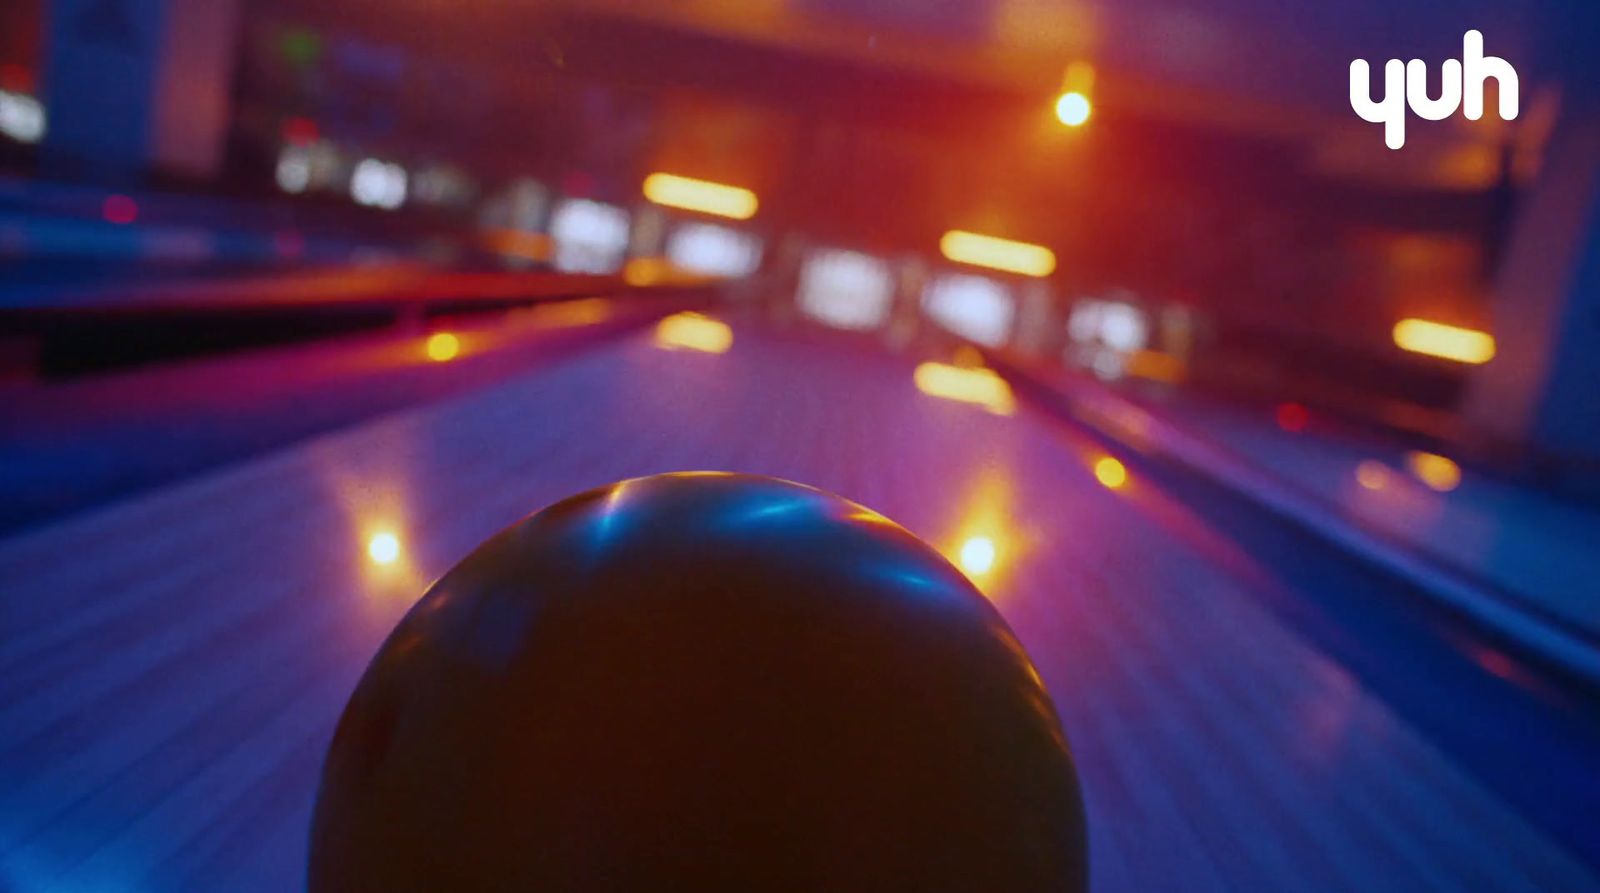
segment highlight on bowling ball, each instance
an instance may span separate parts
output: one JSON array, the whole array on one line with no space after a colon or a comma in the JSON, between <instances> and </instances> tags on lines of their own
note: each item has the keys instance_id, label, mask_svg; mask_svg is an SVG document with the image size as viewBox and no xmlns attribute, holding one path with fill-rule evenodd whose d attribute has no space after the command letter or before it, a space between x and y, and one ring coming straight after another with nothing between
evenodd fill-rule
<instances>
[{"instance_id":1,"label":"highlight on bowling ball","mask_svg":"<svg viewBox=\"0 0 1600 893\"><path fill-rule=\"evenodd\" d=\"M882 515L820 490L769 478L717 473L679 473L629 480L579 494L535 513L484 543L431 588L381 646L344 711L325 762L312 824L309 887L312 892L386 890L950 890L1073 891L1086 888L1086 832L1078 779L1054 706L1021 646L992 605L936 551Z\"/></svg>"}]
</instances>

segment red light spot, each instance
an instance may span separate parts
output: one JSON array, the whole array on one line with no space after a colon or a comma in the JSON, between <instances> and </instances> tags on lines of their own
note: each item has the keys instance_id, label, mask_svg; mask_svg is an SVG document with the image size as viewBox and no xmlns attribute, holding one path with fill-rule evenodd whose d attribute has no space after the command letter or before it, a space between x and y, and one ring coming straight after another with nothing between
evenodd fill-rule
<instances>
[{"instance_id":1,"label":"red light spot","mask_svg":"<svg viewBox=\"0 0 1600 893\"><path fill-rule=\"evenodd\" d=\"M7 64L0 67L0 88L14 92L32 94L34 86L34 81L31 71L27 68L18 64Z\"/></svg>"},{"instance_id":2,"label":"red light spot","mask_svg":"<svg viewBox=\"0 0 1600 893\"><path fill-rule=\"evenodd\" d=\"M1494 675L1503 679L1511 680L1518 675L1517 666L1510 658L1496 650L1484 647L1475 649L1474 658L1481 667Z\"/></svg>"},{"instance_id":3,"label":"red light spot","mask_svg":"<svg viewBox=\"0 0 1600 893\"><path fill-rule=\"evenodd\" d=\"M125 225L134 222L138 214L138 205L130 198L123 195L110 195L104 201L102 207L102 215L105 220L114 224Z\"/></svg>"},{"instance_id":4,"label":"red light spot","mask_svg":"<svg viewBox=\"0 0 1600 893\"><path fill-rule=\"evenodd\" d=\"M575 171L565 174L561 181L562 192L567 195L575 197L588 197L592 195L594 188L594 184L592 176L585 172Z\"/></svg>"},{"instance_id":5,"label":"red light spot","mask_svg":"<svg viewBox=\"0 0 1600 893\"><path fill-rule=\"evenodd\" d=\"M1278 405L1275 412L1276 421L1279 427L1288 432L1300 432L1304 430L1310 421L1310 414L1306 407L1297 403L1289 402Z\"/></svg>"},{"instance_id":6,"label":"red light spot","mask_svg":"<svg viewBox=\"0 0 1600 893\"><path fill-rule=\"evenodd\" d=\"M306 117L292 117L285 120L282 127L282 133L285 141L294 145L306 145L314 142L319 139L320 130L316 122Z\"/></svg>"}]
</instances>

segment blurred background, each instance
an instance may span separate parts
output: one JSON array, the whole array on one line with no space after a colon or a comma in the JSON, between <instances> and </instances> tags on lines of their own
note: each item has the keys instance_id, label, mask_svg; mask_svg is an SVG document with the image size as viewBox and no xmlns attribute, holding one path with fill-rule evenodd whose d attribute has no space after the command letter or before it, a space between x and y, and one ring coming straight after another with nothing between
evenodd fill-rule
<instances>
[{"instance_id":1,"label":"blurred background","mask_svg":"<svg viewBox=\"0 0 1600 893\"><path fill-rule=\"evenodd\" d=\"M1593 118L1592 13L1581 3L1408 2L1399 4L1103 3L1012 0L496 4L464 11L448 5L147 0L12 0L0 31L0 120L8 218L0 234L8 306L49 305L48 290L159 274L410 260L454 268L620 272L628 261L661 259L693 271L754 280L753 292L791 291L823 269L863 294L796 300L798 310L833 326L881 328L896 300L944 309L934 316L981 344L1014 346L1117 377L1184 378L1191 386L1265 399L1292 398L1467 446L1556 485L1594 487L1595 405L1581 405L1595 311L1578 306L1588 202L1582 130ZM1388 152L1345 101L1350 59L1457 58L1469 26L1521 73L1519 119L1413 121L1405 150ZM1052 263L999 275L951 259L940 238L954 229L1044 246ZM652 202L640 185L656 171L740 187L750 208L702 213ZM24 376L41 368L25 338L5 350L6 367ZM1402 344L1394 326L1409 318L1458 327ZM1540 173L1568 206L1531 208Z\"/></svg>"},{"instance_id":2,"label":"blurred background","mask_svg":"<svg viewBox=\"0 0 1600 893\"><path fill-rule=\"evenodd\" d=\"M1084 767L1097 889L1598 889L1600 784L1600 204L1600 9L1585 0L1120 0L516 0L6 0L0 11L0 667L0 889L279 889L300 884L305 819L325 738L355 676L404 607L474 542L556 497L627 475L705 466L783 475L868 503L933 541L994 598L1042 666ZM1491 80L1481 120L1409 118L1401 151L1350 109L1350 60L1423 59L1431 92L1470 28L1517 70L1520 114L1505 122Z\"/></svg>"}]
</instances>

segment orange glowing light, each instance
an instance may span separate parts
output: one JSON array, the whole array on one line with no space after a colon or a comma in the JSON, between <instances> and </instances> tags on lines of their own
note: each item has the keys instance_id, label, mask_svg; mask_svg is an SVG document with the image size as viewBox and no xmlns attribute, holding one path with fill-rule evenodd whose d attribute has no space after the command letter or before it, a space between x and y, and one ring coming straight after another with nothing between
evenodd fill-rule
<instances>
[{"instance_id":1,"label":"orange glowing light","mask_svg":"<svg viewBox=\"0 0 1600 893\"><path fill-rule=\"evenodd\" d=\"M1011 474L1012 468L1002 463L981 466L961 502L959 514L948 536L939 536L940 551L975 585L991 598L1004 591L1007 578L1018 562L1030 549L1030 535L1027 529L1016 527L1018 516L1014 508L1017 483Z\"/></svg>"},{"instance_id":2,"label":"orange glowing light","mask_svg":"<svg viewBox=\"0 0 1600 893\"><path fill-rule=\"evenodd\" d=\"M1381 490L1386 486L1389 478L1389 471L1382 463L1371 460L1365 460L1358 464L1355 474L1358 482L1363 488L1370 490Z\"/></svg>"},{"instance_id":3,"label":"orange glowing light","mask_svg":"<svg viewBox=\"0 0 1600 893\"><path fill-rule=\"evenodd\" d=\"M1070 127L1077 127L1085 124L1092 114L1092 104L1087 96L1081 92L1075 91L1068 91L1061 94L1057 99L1055 105L1055 115L1061 123Z\"/></svg>"},{"instance_id":4,"label":"orange glowing light","mask_svg":"<svg viewBox=\"0 0 1600 893\"><path fill-rule=\"evenodd\" d=\"M575 300L564 301L533 307L521 312L520 317L538 325L560 328L592 325L607 320L612 314L612 302L606 298L587 298Z\"/></svg>"},{"instance_id":5,"label":"orange glowing light","mask_svg":"<svg viewBox=\"0 0 1600 893\"><path fill-rule=\"evenodd\" d=\"M392 564L400 557L401 545L397 536L391 532L380 532L371 536L367 544L367 555L374 563L382 565Z\"/></svg>"},{"instance_id":6,"label":"orange glowing light","mask_svg":"<svg viewBox=\"0 0 1600 893\"><path fill-rule=\"evenodd\" d=\"M1493 358L1496 351L1495 339L1486 332L1415 318L1407 318L1396 323L1393 329L1393 338L1396 345L1405 350L1468 364L1483 364Z\"/></svg>"},{"instance_id":7,"label":"orange glowing light","mask_svg":"<svg viewBox=\"0 0 1600 893\"><path fill-rule=\"evenodd\" d=\"M664 259L640 257L628 260L624 265L623 277L626 284L637 287L643 287L665 283L673 273L672 265Z\"/></svg>"},{"instance_id":8,"label":"orange glowing light","mask_svg":"<svg viewBox=\"0 0 1600 893\"><path fill-rule=\"evenodd\" d=\"M430 336L425 343L425 352L429 359L435 362L446 362L455 358L459 355L461 347L460 340L455 334L448 332L439 332Z\"/></svg>"},{"instance_id":9,"label":"orange glowing light","mask_svg":"<svg viewBox=\"0 0 1600 893\"><path fill-rule=\"evenodd\" d=\"M1459 465L1447 457L1423 451L1412 451L1407 454L1407 465L1414 476L1423 483L1437 492L1450 492L1459 486L1462 476Z\"/></svg>"},{"instance_id":10,"label":"orange glowing light","mask_svg":"<svg viewBox=\"0 0 1600 893\"><path fill-rule=\"evenodd\" d=\"M643 182L643 195L656 204L741 220L753 217L758 207L758 199L754 192L744 188L665 173L651 173Z\"/></svg>"},{"instance_id":11,"label":"orange glowing light","mask_svg":"<svg viewBox=\"0 0 1600 893\"><path fill-rule=\"evenodd\" d=\"M939 242L942 255L953 261L1034 277L1044 277L1054 271L1057 262L1053 253L1043 246L959 230L952 230L945 233Z\"/></svg>"},{"instance_id":12,"label":"orange glowing light","mask_svg":"<svg viewBox=\"0 0 1600 893\"><path fill-rule=\"evenodd\" d=\"M691 285L711 282L717 277L689 270L676 265L668 259L656 257L639 257L628 260L624 266L623 273L624 282L630 286L639 287L670 285Z\"/></svg>"},{"instance_id":13,"label":"orange glowing light","mask_svg":"<svg viewBox=\"0 0 1600 893\"><path fill-rule=\"evenodd\" d=\"M1125 465L1114 457L1104 456L1096 461L1093 467L1093 472L1097 480L1106 488L1114 490L1120 489L1126 485L1129 476Z\"/></svg>"},{"instance_id":14,"label":"orange glowing light","mask_svg":"<svg viewBox=\"0 0 1600 893\"><path fill-rule=\"evenodd\" d=\"M1062 91L1077 91L1087 95L1093 88L1097 74L1094 65L1086 60L1075 60L1068 65L1064 72L1062 83Z\"/></svg>"},{"instance_id":15,"label":"orange glowing light","mask_svg":"<svg viewBox=\"0 0 1600 893\"><path fill-rule=\"evenodd\" d=\"M1132 352L1125 360L1123 371L1129 375L1157 382L1173 384L1182 381L1186 373L1186 365L1183 359L1175 355L1164 352L1144 349Z\"/></svg>"},{"instance_id":16,"label":"orange glowing light","mask_svg":"<svg viewBox=\"0 0 1600 893\"><path fill-rule=\"evenodd\" d=\"M1015 410L1015 398L1008 383L991 369L980 367L963 367L934 362L923 362L914 369L914 383L921 392L935 397L980 405L997 414L1009 415Z\"/></svg>"},{"instance_id":17,"label":"orange glowing light","mask_svg":"<svg viewBox=\"0 0 1600 893\"><path fill-rule=\"evenodd\" d=\"M527 232L508 228L500 228L486 231L482 237L484 245L490 250L510 257L542 262L550 260L554 254L554 239L548 234Z\"/></svg>"},{"instance_id":18,"label":"orange glowing light","mask_svg":"<svg viewBox=\"0 0 1600 893\"><path fill-rule=\"evenodd\" d=\"M959 564L962 570L970 576L983 576L993 568L997 554L995 543L989 536L973 536L964 542L959 551Z\"/></svg>"},{"instance_id":19,"label":"orange glowing light","mask_svg":"<svg viewBox=\"0 0 1600 893\"><path fill-rule=\"evenodd\" d=\"M664 318L657 326L655 341L658 347L669 349L688 349L717 354L725 353L733 344L733 332L726 323L694 312L682 312Z\"/></svg>"}]
</instances>

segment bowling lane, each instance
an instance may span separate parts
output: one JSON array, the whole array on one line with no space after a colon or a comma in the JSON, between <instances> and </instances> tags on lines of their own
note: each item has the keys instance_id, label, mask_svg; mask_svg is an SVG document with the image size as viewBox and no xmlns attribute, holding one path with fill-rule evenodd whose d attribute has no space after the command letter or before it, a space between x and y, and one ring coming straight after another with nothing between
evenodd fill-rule
<instances>
[{"instance_id":1,"label":"bowling lane","mask_svg":"<svg viewBox=\"0 0 1600 893\"><path fill-rule=\"evenodd\" d=\"M669 470L714 468L777 475L832 489L892 516L965 563L1021 635L1055 697L1079 762L1089 809L1094 890L1600 890L1596 877L1517 815L1386 706L1351 673L1281 624L1256 597L1272 574L1136 474L1121 483L1092 443L1021 406L1009 417L918 392L911 361L740 325L727 352L661 348L650 332L452 400L394 415L0 543L0 890L284 890L301 884L308 817L321 755L347 693L384 634L429 581L490 533L558 497L618 478Z\"/></svg>"}]
</instances>

